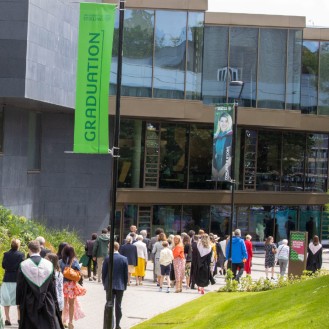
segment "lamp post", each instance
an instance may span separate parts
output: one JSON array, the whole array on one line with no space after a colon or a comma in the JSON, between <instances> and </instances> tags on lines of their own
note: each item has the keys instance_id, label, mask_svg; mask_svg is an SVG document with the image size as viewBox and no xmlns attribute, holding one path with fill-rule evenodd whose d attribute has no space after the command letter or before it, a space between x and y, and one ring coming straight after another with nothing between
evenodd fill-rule
<instances>
[{"instance_id":1,"label":"lamp post","mask_svg":"<svg viewBox=\"0 0 329 329\"><path fill-rule=\"evenodd\" d=\"M229 246L229 253L228 257L229 267L232 271L232 239L234 214L235 194L235 183L236 185L235 176L235 155L236 151L237 129L237 121L238 107L238 103L235 99L234 104L234 115L233 136L231 154L231 182L230 180L231 186L231 212L229 230L230 237ZM232 86L240 87L240 91L237 100L240 100L241 96L244 86L244 81L231 81L229 85Z\"/></svg>"},{"instance_id":2,"label":"lamp post","mask_svg":"<svg viewBox=\"0 0 329 329\"><path fill-rule=\"evenodd\" d=\"M118 160L120 125L121 82L122 72L122 53L123 31L124 20L125 0L120 0L119 13L119 27L118 50L117 77L116 107L114 129L113 145L112 158L113 156L112 165L112 193L110 197L110 224L111 228L110 235L108 273L108 288L106 294L106 302L104 310L104 318L103 329L112 329L113 325L113 292L112 290L113 284L112 280L113 276L113 264L114 242L115 221L116 211L116 192L118 172Z\"/></svg>"}]
</instances>

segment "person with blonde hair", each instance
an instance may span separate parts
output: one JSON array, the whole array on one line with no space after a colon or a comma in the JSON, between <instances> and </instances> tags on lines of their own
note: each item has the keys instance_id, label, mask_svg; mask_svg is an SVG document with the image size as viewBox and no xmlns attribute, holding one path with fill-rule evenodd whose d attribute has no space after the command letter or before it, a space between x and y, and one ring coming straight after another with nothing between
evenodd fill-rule
<instances>
[{"instance_id":1,"label":"person with blonde hair","mask_svg":"<svg viewBox=\"0 0 329 329\"><path fill-rule=\"evenodd\" d=\"M197 245L197 250L198 252L195 273L195 279L194 277L195 282L198 287L198 291L202 294L204 294L204 287L207 287L211 278L212 278L211 271L211 265L213 252L210 240L208 234L201 235L201 237Z\"/></svg>"},{"instance_id":2,"label":"person with blonde hair","mask_svg":"<svg viewBox=\"0 0 329 329\"><path fill-rule=\"evenodd\" d=\"M182 292L182 282L184 278L185 274L185 261L184 248L183 244L179 235L175 235L173 242L174 242L174 246L172 250L174 259L173 259L175 278L175 282L176 288L175 293L179 293Z\"/></svg>"},{"instance_id":3,"label":"person with blonde hair","mask_svg":"<svg viewBox=\"0 0 329 329\"><path fill-rule=\"evenodd\" d=\"M141 235L137 235L136 241L134 245L137 249L137 253L138 257L137 266L135 266L134 273L131 275L136 277L136 285L142 285L142 279L145 275L146 262L147 262L148 257L146 244L143 241L143 236Z\"/></svg>"},{"instance_id":4,"label":"person with blonde hair","mask_svg":"<svg viewBox=\"0 0 329 329\"><path fill-rule=\"evenodd\" d=\"M5 252L3 257L2 266L5 271L1 288L1 305L4 306L5 316L5 325L11 326L10 313L10 306L17 306L16 297L17 277L20 264L25 258L23 253L19 251L21 243L19 239L13 238L11 241L11 248L9 251ZM17 308L18 316L18 321L20 318L19 305Z\"/></svg>"}]
</instances>

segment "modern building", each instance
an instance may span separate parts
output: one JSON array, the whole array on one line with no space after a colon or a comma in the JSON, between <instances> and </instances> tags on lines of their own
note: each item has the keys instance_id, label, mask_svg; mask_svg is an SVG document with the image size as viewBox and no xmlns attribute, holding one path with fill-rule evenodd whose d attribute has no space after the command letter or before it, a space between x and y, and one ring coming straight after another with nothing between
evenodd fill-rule
<instances>
[{"instance_id":1,"label":"modern building","mask_svg":"<svg viewBox=\"0 0 329 329\"><path fill-rule=\"evenodd\" d=\"M318 234L323 241L329 240L328 155L329 111L329 29L306 28L305 17L224 13L207 12L207 0L127 0L125 9L120 119L120 153L117 192L116 233L124 237L132 223L153 233L157 227L163 227L168 234L202 228L218 235L228 234L231 214L231 183L211 181L214 125L214 104L233 102L241 91L237 119L238 126L235 157L235 213L233 226L252 235L254 241L261 241L266 235L273 235L276 241L286 237L290 230L308 231L310 235ZM56 227L73 227L86 237L108 224L112 161L110 155L90 155L72 154L73 142L77 40L78 4L62 0L44 0L8 1L0 0L0 96L1 112L0 203L19 214L38 219ZM118 19L116 25L109 92L109 119L111 128L114 121L116 88ZM229 84L235 80L244 82L243 89Z\"/></svg>"}]
</instances>

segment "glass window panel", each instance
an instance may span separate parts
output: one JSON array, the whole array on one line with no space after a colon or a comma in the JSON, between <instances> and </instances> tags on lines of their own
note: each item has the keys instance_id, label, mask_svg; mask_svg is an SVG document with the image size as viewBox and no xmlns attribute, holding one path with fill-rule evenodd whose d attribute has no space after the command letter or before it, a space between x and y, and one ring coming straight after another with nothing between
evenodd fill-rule
<instances>
[{"instance_id":1,"label":"glass window panel","mask_svg":"<svg viewBox=\"0 0 329 329\"><path fill-rule=\"evenodd\" d=\"M210 220L210 207L208 206L183 206L182 230L182 231L187 232L190 230L194 230L196 233L201 229L205 231L206 233L209 232L210 226L209 228Z\"/></svg>"},{"instance_id":2,"label":"glass window panel","mask_svg":"<svg viewBox=\"0 0 329 329\"><path fill-rule=\"evenodd\" d=\"M133 10L127 9L125 12L123 49L122 70L122 96L151 97L152 93L152 76L153 54L154 13L154 11L146 10Z\"/></svg>"},{"instance_id":3,"label":"glass window panel","mask_svg":"<svg viewBox=\"0 0 329 329\"><path fill-rule=\"evenodd\" d=\"M137 205L124 205L123 212L123 238L125 238L130 231L130 226L133 225L137 225L138 207Z\"/></svg>"},{"instance_id":4,"label":"glass window panel","mask_svg":"<svg viewBox=\"0 0 329 329\"><path fill-rule=\"evenodd\" d=\"M158 205L153 207L153 220L152 227L153 231L151 235L152 236L154 235L157 228L162 228L167 236L167 237L171 234L177 235L181 233L181 206L163 205Z\"/></svg>"},{"instance_id":5,"label":"glass window panel","mask_svg":"<svg viewBox=\"0 0 329 329\"><path fill-rule=\"evenodd\" d=\"M119 142L120 154L118 166L118 187L132 187L136 188L140 187L142 161L143 161L142 133L142 120L121 120L120 129L120 135Z\"/></svg>"},{"instance_id":6,"label":"glass window panel","mask_svg":"<svg viewBox=\"0 0 329 329\"><path fill-rule=\"evenodd\" d=\"M188 145L187 130L187 126L185 125L162 124L161 127L160 156L160 177L159 184L160 188L187 188L187 149Z\"/></svg>"},{"instance_id":7,"label":"glass window panel","mask_svg":"<svg viewBox=\"0 0 329 329\"><path fill-rule=\"evenodd\" d=\"M154 90L153 96L157 98L165 98L182 99L184 98L184 94L186 51L186 34L187 12L171 11L165 11L157 10L156 14L155 43L154 74L153 86Z\"/></svg>"},{"instance_id":8,"label":"glass window panel","mask_svg":"<svg viewBox=\"0 0 329 329\"><path fill-rule=\"evenodd\" d=\"M272 235L273 237L273 221L271 217L270 207L266 206L258 205L250 206L250 224L249 233L253 238L253 244L256 245L255 242L263 242L267 236Z\"/></svg>"},{"instance_id":9,"label":"glass window panel","mask_svg":"<svg viewBox=\"0 0 329 329\"><path fill-rule=\"evenodd\" d=\"M282 138L281 133L260 131L258 133L258 143L256 185L256 190L275 191L280 191L281 162L281 148Z\"/></svg>"},{"instance_id":10,"label":"glass window panel","mask_svg":"<svg viewBox=\"0 0 329 329\"><path fill-rule=\"evenodd\" d=\"M187 36L188 42L187 61L186 80L186 99L201 99L202 62L203 50L203 43L204 21L204 13L192 12L188 12L188 32Z\"/></svg>"},{"instance_id":11,"label":"glass window panel","mask_svg":"<svg viewBox=\"0 0 329 329\"><path fill-rule=\"evenodd\" d=\"M112 95L116 95L117 89L117 75L118 55L118 49L119 29L119 10L116 10L116 15L114 27L113 41L112 52L112 57L110 75L110 89L109 94Z\"/></svg>"},{"instance_id":12,"label":"glass window panel","mask_svg":"<svg viewBox=\"0 0 329 329\"><path fill-rule=\"evenodd\" d=\"M282 166L282 172L281 191L294 191L299 192L304 190L304 172L306 137L304 133L284 133L283 136Z\"/></svg>"},{"instance_id":13,"label":"glass window panel","mask_svg":"<svg viewBox=\"0 0 329 329\"><path fill-rule=\"evenodd\" d=\"M259 62L258 85L258 98L257 107L262 108L285 109L286 71L286 59L287 37L287 30L275 29L261 29L260 36Z\"/></svg>"},{"instance_id":14,"label":"glass window panel","mask_svg":"<svg viewBox=\"0 0 329 329\"><path fill-rule=\"evenodd\" d=\"M298 213L297 208L293 207L284 206L280 206L275 208L274 216L274 241L277 242L281 241L283 239L289 239L290 235L290 231L294 231L297 230L297 215Z\"/></svg>"},{"instance_id":15,"label":"glass window panel","mask_svg":"<svg viewBox=\"0 0 329 329\"><path fill-rule=\"evenodd\" d=\"M322 226L320 239L321 239L323 243L325 239L327 244L329 241L329 211L323 211L322 220Z\"/></svg>"},{"instance_id":16,"label":"glass window panel","mask_svg":"<svg viewBox=\"0 0 329 329\"><path fill-rule=\"evenodd\" d=\"M317 98L318 86L319 63L318 59L319 55L319 41L313 41L303 40L302 56L301 89L301 107L302 113L309 114L317 114L317 106L318 96Z\"/></svg>"},{"instance_id":17,"label":"glass window panel","mask_svg":"<svg viewBox=\"0 0 329 329\"><path fill-rule=\"evenodd\" d=\"M210 210L211 214L211 232L219 236L220 237L224 237L225 235L229 235L229 229L231 213L231 206L229 205L224 205L220 206L211 206Z\"/></svg>"},{"instance_id":18,"label":"glass window panel","mask_svg":"<svg viewBox=\"0 0 329 329\"><path fill-rule=\"evenodd\" d=\"M305 190L312 192L322 192L327 191L328 162L328 134L308 134L307 137L306 160L306 175Z\"/></svg>"},{"instance_id":19,"label":"glass window panel","mask_svg":"<svg viewBox=\"0 0 329 329\"><path fill-rule=\"evenodd\" d=\"M258 39L258 29L254 28L247 28L231 27L230 32L230 51L229 68L230 80L243 81L244 85L239 103L239 105L246 107L256 107L256 95L257 61ZM241 87L239 87L237 92L240 93ZM231 98L235 95L229 94Z\"/></svg>"},{"instance_id":20,"label":"glass window panel","mask_svg":"<svg viewBox=\"0 0 329 329\"><path fill-rule=\"evenodd\" d=\"M296 110L300 110L300 99L301 77L301 63L302 35L302 31L298 30L289 30L288 49L288 55L287 80L286 103L286 109Z\"/></svg>"},{"instance_id":21,"label":"glass window panel","mask_svg":"<svg viewBox=\"0 0 329 329\"><path fill-rule=\"evenodd\" d=\"M189 153L190 157L189 162L189 189L211 189L214 183L210 182L211 176L212 149L213 137L213 128L207 127L201 127L194 124L190 126L190 148Z\"/></svg>"},{"instance_id":22,"label":"glass window panel","mask_svg":"<svg viewBox=\"0 0 329 329\"><path fill-rule=\"evenodd\" d=\"M203 77L202 86L203 100L205 104L220 103L226 103L226 95L228 56L228 27L223 27L205 26L204 45Z\"/></svg>"},{"instance_id":23,"label":"glass window panel","mask_svg":"<svg viewBox=\"0 0 329 329\"><path fill-rule=\"evenodd\" d=\"M41 113L29 112L29 120L28 143L28 148L27 152L28 156L28 170L41 170Z\"/></svg>"},{"instance_id":24,"label":"glass window panel","mask_svg":"<svg viewBox=\"0 0 329 329\"><path fill-rule=\"evenodd\" d=\"M247 234L249 234L249 207L238 207L237 212L237 229L238 227L241 231L241 236L243 237Z\"/></svg>"},{"instance_id":25,"label":"glass window panel","mask_svg":"<svg viewBox=\"0 0 329 329\"><path fill-rule=\"evenodd\" d=\"M329 92L328 94L329 88L329 42L321 42L320 45L320 62L319 67L320 65L319 80L319 85L318 114L325 115L329 115Z\"/></svg>"},{"instance_id":26,"label":"glass window panel","mask_svg":"<svg viewBox=\"0 0 329 329\"><path fill-rule=\"evenodd\" d=\"M321 213L321 207L319 206L312 206L314 207L306 206L301 206L300 209L300 219L299 230L308 232L308 241L310 242L314 235L316 235L320 236Z\"/></svg>"}]
</instances>

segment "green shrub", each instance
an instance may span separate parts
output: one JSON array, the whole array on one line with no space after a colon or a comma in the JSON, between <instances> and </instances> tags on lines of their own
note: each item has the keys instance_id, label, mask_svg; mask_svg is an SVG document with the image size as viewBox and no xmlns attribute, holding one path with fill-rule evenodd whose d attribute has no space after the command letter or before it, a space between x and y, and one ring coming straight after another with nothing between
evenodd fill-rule
<instances>
[{"instance_id":1,"label":"green shrub","mask_svg":"<svg viewBox=\"0 0 329 329\"><path fill-rule=\"evenodd\" d=\"M240 279L240 283L233 279L234 277L232 271L228 268L227 273L225 280L225 286L220 288L218 291L221 292L257 292L270 290L288 286L300 282L312 279L326 275L329 275L329 270L320 270L314 273L305 270L301 276L295 276L291 275L288 277L282 276L278 276L278 279L275 281L263 278L253 281L250 275L247 276Z\"/></svg>"},{"instance_id":2,"label":"green shrub","mask_svg":"<svg viewBox=\"0 0 329 329\"><path fill-rule=\"evenodd\" d=\"M84 252L84 244L77 233L68 229L49 229L44 225L35 220L29 220L25 217L13 215L10 210L9 210L0 205L0 264L2 264L3 254L10 249L11 239L16 238L21 241L21 246L20 251L26 254L27 252L27 244L38 236L43 236L46 241L46 247L56 253L58 247L61 242L67 242L73 246L79 259ZM2 282L4 271L0 265L0 283Z\"/></svg>"}]
</instances>

